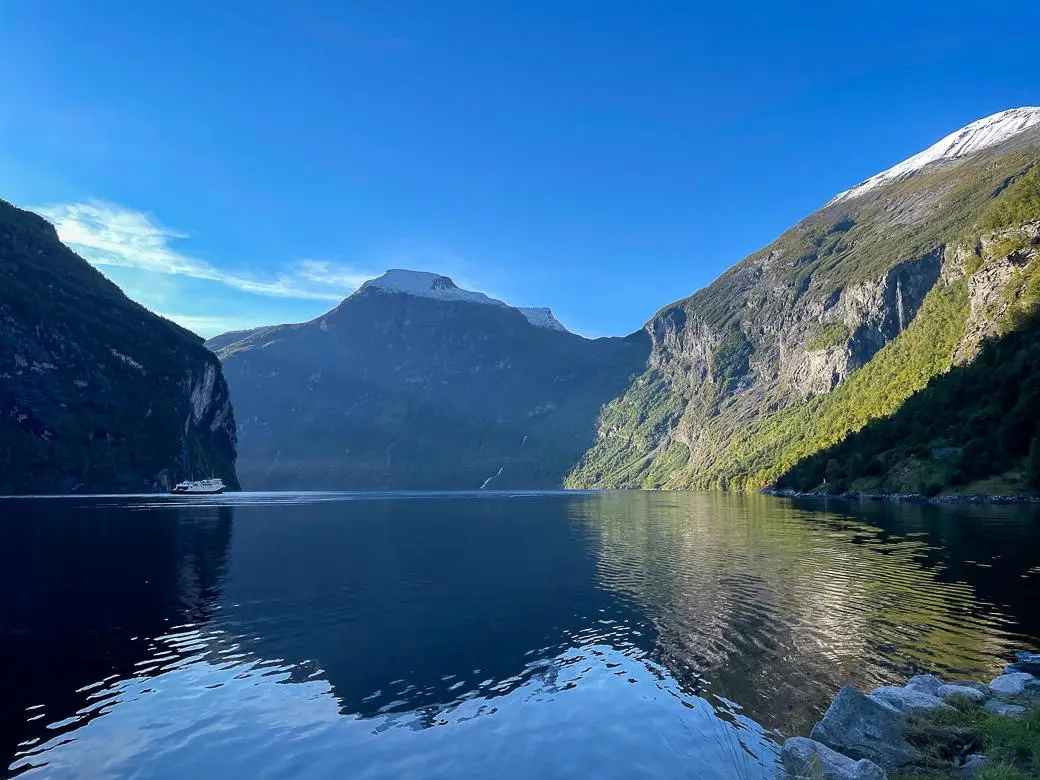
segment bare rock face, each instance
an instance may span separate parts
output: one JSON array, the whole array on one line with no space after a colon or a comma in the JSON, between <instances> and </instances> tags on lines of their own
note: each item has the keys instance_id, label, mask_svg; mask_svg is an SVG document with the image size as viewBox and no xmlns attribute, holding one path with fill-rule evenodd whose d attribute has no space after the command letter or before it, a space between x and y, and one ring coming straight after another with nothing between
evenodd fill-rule
<instances>
[{"instance_id":1,"label":"bare rock face","mask_svg":"<svg viewBox=\"0 0 1040 780\"><path fill-rule=\"evenodd\" d=\"M843 755L814 740L800 737L792 737L785 741L780 754L780 761L784 771L782 778L789 780L800 780L804 778L812 778L822 780L885 780L887 774L879 765L865 759L854 760Z\"/></svg>"},{"instance_id":2,"label":"bare rock face","mask_svg":"<svg viewBox=\"0 0 1040 780\"><path fill-rule=\"evenodd\" d=\"M891 708L861 693L851 686L844 686L833 701L822 719L812 730L811 738L853 759L866 759L875 763L887 770L897 769L919 759L921 755L906 739L906 730L901 714Z\"/></svg>"},{"instance_id":3,"label":"bare rock face","mask_svg":"<svg viewBox=\"0 0 1040 780\"><path fill-rule=\"evenodd\" d=\"M956 349L953 362L958 365L969 362L977 353L983 340L997 335L1002 319L1014 302L1004 293L1014 274L1040 254L1040 221L1025 224L1019 228L1001 231L983 236L977 251L982 256L983 266L970 275L968 279L970 310L964 336ZM951 250L955 262L965 266L973 254L968 248L960 246ZM1016 247L1010 251L1006 251L1008 247Z\"/></svg>"},{"instance_id":4,"label":"bare rock face","mask_svg":"<svg viewBox=\"0 0 1040 780\"><path fill-rule=\"evenodd\" d=\"M886 344L901 333L914 318L925 296L940 276L941 254L936 251L917 259L897 264L881 278L853 285L841 291L835 303L817 300L806 304L806 320L818 322L816 333L827 327L844 332L847 336L836 344L814 349L812 330L795 331L795 343L786 351L787 361L781 363L780 372L803 396L828 392L866 363Z\"/></svg>"}]
</instances>

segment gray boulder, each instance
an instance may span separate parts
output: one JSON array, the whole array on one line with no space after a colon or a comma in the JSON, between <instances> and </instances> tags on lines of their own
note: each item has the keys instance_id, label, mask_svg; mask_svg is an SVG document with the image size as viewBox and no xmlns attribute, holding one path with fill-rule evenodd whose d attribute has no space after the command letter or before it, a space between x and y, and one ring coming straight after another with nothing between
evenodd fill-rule
<instances>
[{"instance_id":1,"label":"gray boulder","mask_svg":"<svg viewBox=\"0 0 1040 780\"><path fill-rule=\"evenodd\" d=\"M937 691L944 683L942 679L932 674L923 674L914 676L906 683L906 687L912 687L921 689L934 696L937 695Z\"/></svg>"},{"instance_id":2,"label":"gray boulder","mask_svg":"<svg viewBox=\"0 0 1040 780\"><path fill-rule=\"evenodd\" d=\"M1029 673L1035 675L1040 675L1040 653L1034 653L1021 651L1016 653L1016 662L1005 667L1004 673Z\"/></svg>"},{"instance_id":3,"label":"gray boulder","mask_svg":"<svg viewBox=\"0 0 1040 780\"><path fill-rule=\"evenodd\" d=\"M1012 717L1018 717L1024 714L1026 710L1024 706L1013 704L1007 704L1002 702L997 699L991 699L986 701L984 706L986 710L996 714Z\"/></svg>"},{"instance_id":4,"label":"gray boulder","mask_svg":"<svg viewBox=\"0 0 1040 780\"><path fill-rule=\"evenodd\" d=\"M905 725L901 716L890 707L863 694L847 684L838 693L822 719L811 731L811 738L854 759L867 759L886 769L897 769L920 758L921 754L907 742Z\"/></svg>"},{"instance_id":5,"label":"gray boulder","mask_svg":"<svg viewBox=\"0 0 1040 780\"><path fill-rule=\"evenodd\" d=\"M976 702L982 702L987 698L986 694L974 687L952 684L940 686L937 692L938 697L944 701L953 698L964 698Z\"/></svg>"},{"instance_id":6,"label":"gray boulder","mask_svg":"<svg viewBox=\"0 0 1040 780\"><path fill-rule=\"evenodd\" d=\"M780 760L785 773L781 776L786 780L799 780L803 778L811 778L815 780L886 780L887 774L880 766L866 759L854 760L839 753L819 742L802 737L792 737L785 742L781 750Z\"/></svg>"},{"instance_id":7,"label":"gray boulder","mask_svg":"<svg viewBox=\"0 0 1040 780\"><path fill-rule=\"evenodd\" d=\"M985 767L987 762L985 756L981 754L972 754L966 758L964 763L961 768L960 776L965 779L978 777Z\"/></svg>"},{"instance_id":8,"label":"gray boulder","mask_svg":"<svg viewBox=\"0 0 1040 780\"><path fill-rule=\"evenodd\" d=\"M1031 674L1024 672L1016 672L999 676L989 683L990 689L994 695L1000 698L1009 698L1021 696L1033 689L1036 679Z\"/></svg>"},{"instance_id":9,"label":"gray boulder","mask_svg":"<svg viewBox=\"0 0 1040 780\"><path fill-rule=\"evenodd\" d=\"M953 680L946 684L962 687L966 687L974 689L985 695L988 698L991 694L989 688L986 684L975 681L961 680Z\"/></svg>"},{"instance_id":10,"label":"gray boulder","mask_svg":"<svg viewBox=\"0 0 1040 780\"><path fill-rule=\"evenodd\" d=\"M949 707L937 696L920 687L908 685L904 686L883 686L872 692L869 697L893 708L906 715L918 715Z\"/></svg>"}]
</instances>

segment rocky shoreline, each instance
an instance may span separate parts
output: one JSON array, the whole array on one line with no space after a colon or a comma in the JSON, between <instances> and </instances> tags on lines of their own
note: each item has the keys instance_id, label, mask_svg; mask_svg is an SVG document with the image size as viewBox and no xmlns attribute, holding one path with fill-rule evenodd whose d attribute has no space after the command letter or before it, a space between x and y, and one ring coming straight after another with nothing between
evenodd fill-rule
<instances>
[{"instance_id":1,"label":"rocky shoreline","mask_svg":"<svg viewBox=\"0 0 1040 780\"><path fill-rule=\"evenodd\" d=\"M856 491L847 491L833 494L818 492L801 492L790 489L779 489L767 488L759 492L779 497L800 498L858 500L882 501L910 503L953 504L1040 504L1040 496L1022 495L996 495L976 494L959 496L955 495L942 495L928 496L918 493L900 493L874 494Z\"/></svg>"},{"instance_id":2,"label":"rocky shoreline","mask_svg":"<svg viewBox=\"0 0 1040 780\"><path fill-rule=\"evenodd\" d=\"M941 777L984 778L995 760L979 751L981 740L968 729L950 726L945 730L929 721L941 722L941 717L972 713L998 720L1028 717L1040 709L1040 653L1019 652L1016 661L987 684L968 681L945 681L931 674L913 676L904 686L887 685L865 694L848 685L842 688L809 736L787 738L780 753L781 777L787 780L887 780L890 772Z\"/></svg>"}]
</instances>

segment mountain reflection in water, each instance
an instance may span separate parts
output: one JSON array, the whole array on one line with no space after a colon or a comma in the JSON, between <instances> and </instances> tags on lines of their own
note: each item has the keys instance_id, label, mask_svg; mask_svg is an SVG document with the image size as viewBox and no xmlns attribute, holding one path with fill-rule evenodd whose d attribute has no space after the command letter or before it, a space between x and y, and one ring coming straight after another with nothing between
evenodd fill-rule
<instances>
[{"instance_id":1,"label":"mountain reflection in water","mask_svg":"<svg viewBox=\"0 0 1040 780\"><path fill-rule=\"evenodd\" d=\"M1035 510L805 504L759 496L662 493L610 494L236 495L197 500L82 498L2 501L0 660L6 696L0 707L7 760L15 773L73 776L266 776L455 777L465 773L498 777L769 776L780 734L806 730L845 681L868 688L924 669L984 678L1015 648L1038 642Z\"/></svg>"}]
</instances>

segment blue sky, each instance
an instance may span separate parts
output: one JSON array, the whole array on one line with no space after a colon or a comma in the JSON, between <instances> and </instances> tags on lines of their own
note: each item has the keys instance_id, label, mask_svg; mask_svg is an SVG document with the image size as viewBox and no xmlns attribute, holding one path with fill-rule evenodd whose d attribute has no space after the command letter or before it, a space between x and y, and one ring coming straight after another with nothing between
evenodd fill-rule
<instances>
[{"instance_id":1,"label":"blue sky","mask_svg":"<svg viewBox=\"0 0 1040 780\"><path fill-rule=\"evenodd\" d=\"M365 279L393 266L432 270L518 305L549 305L566 325L589 336L634 331L661 306L696 290L840 191L923 148L967 122L1006 108L1040 104L1039 3L715 3L584 0L357 2L302 0L148 3L113 0L0 0L0 197L41 211L58 223L60 234L140 302L208 336L231 328L307 319L328 309Z\"/></svg>"}]
</instances>

